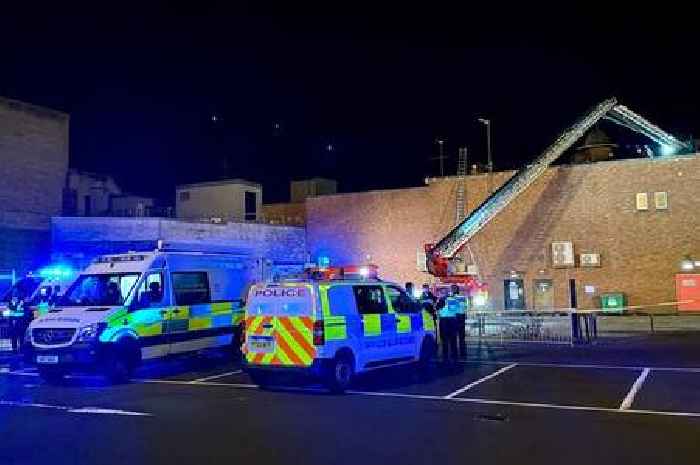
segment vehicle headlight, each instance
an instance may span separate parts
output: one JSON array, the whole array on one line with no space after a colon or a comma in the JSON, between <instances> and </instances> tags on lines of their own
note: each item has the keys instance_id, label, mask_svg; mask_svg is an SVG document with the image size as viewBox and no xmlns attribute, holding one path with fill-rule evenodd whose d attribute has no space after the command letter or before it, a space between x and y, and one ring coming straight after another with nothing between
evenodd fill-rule
<instances>
[{"instance_id":1,"label":"vehicle headlight","mask_svg":"<svg viewBox=\"0 0 700 465\"><path fill-rule=\"evenodd\" d=\"M78 336L76 342L91 342L97 339L102 331L104 327L104 323L94 323L82 327L79 329Z\"/></svg>"}]
</instances>

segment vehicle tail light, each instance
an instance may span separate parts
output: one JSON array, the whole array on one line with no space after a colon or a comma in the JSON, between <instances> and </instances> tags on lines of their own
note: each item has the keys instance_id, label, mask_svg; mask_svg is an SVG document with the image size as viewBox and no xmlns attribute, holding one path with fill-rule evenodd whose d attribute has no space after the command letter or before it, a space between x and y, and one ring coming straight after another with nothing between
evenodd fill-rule
<instances>
[{"instance_id":1,"label":"vehicle tail light","mask_svg":"<svg viewBox=\"0 0 700 465\"><path fill-rule=\"evenodd\" d=\"M325 344L324 320L315 320L313 327L313 344L316 346L320 346Z\"/></svg>"}]
</instances>

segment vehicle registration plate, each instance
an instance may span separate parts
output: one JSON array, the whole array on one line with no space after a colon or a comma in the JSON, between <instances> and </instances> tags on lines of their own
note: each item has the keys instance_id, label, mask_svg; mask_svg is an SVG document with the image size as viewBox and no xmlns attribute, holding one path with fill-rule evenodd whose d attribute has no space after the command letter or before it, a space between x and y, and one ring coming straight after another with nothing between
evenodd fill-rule
<instances>
[{"instance_id":1,"label":"vehicle registration plate","mask_svg":"<svg viewBox=\"0 0 700 465\"><path fill-rule=\"evenodd\" d=\"M36 358L37 363L42 364L57 364L59 361L59 357L56 355L38 355Z\"/></svg>"},{"instance_id":2,"label":"vehicle registration plate","mask_svg":"<svg viewBox=\"0 0 700 465\"><path fill-rule=\"evenodd\" d=\"M249 340L249 349L254 352L263 353L268 353L274 351L274 338L269 336L251 336Z\"/></svg>"}]
</instances>

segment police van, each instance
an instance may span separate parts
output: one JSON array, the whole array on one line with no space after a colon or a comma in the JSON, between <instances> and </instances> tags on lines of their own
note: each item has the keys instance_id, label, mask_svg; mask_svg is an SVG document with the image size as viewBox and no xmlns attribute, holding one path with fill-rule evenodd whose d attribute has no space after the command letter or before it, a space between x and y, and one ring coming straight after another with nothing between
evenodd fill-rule
<instances>
[{"instance_id":1,"label":"police van","mask_svg":"<svg viewBox=\"0 0 700 465\"><path fill-rule=\"evenodd\" d=\"M157 359L174 354L224 347L237 351L240 346L240 327L243 316L240 300L252 280L251 271L242 257L226 253L180 251L159 241L159 248L154 251L100 256L82 272L68 289L57 306L46 315L33 321L24 338L30 348L24 358L37 365L40 375L50 381L55 381L71 371L96 371L104 373L114 382L125 381L142 361Z\"/></svg>"},{"instance_id":2,"label":"police van","mask_svg":"<svg viewBox=\"0 0 700 465\"><path fill-rule=\"evenodd\" d=\"M275 374L281 372L300 371L321 379L331 391L342 392L348 387L356 374L380 368L411 363L426 365L436 351L436 334L433 319L398 285L376 279L366 267L360 267L358 273L342 273L340 277L326 274L319 279L288 280L275 283L259 283L250 288L246 309L243 347L245 368L255 383L264 386L273 383Z\"/></svg>"}]
</instances>

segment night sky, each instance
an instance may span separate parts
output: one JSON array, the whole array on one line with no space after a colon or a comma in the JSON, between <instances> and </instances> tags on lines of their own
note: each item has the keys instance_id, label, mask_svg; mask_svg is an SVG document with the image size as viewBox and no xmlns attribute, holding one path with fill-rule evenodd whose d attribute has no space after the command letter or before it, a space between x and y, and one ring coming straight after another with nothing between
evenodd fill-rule
<instances>
[{"instance_id":1,"label":"night sky","mask_svg":"<svg viewBox=\"0 0 700 465\"><path fill-rule=\"evenodd\" d=\"M289 180L321 175L339 180L341 192L420 185L425 176L438 174L436 137L445 138L447 175L455 172L457 146L467 145L472 163L486 161L484 127L475 120L480 116L492 119L495 168L514 168L532 159L565 127L592 105L613 95L636 111L679 136L700 135L697 28L690 11L663 9L644 14L630 8L614 11L606 5L559 3L555 6L515 7L490 2L461 11L436 2L422 2L420 10L401 2L333 9L328 3L298 5L290 6L190 6L70 13L42 10L42 16L7 13L0 29L0 95L60 109L71 113L71 167L113 175L125 190L173 203L175 184L238 176L263 183L265 202L287 201Z\"/></svg>"}]
</instances>

